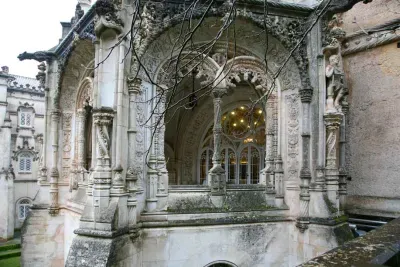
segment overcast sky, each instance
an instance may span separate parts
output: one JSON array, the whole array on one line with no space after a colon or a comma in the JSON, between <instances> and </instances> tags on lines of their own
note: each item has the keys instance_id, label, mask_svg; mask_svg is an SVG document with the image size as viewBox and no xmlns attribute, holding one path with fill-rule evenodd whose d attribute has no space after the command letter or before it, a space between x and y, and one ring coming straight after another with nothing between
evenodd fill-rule
<instances>
[{"instance_id":1,"label":"overcast sky","mask_svg":"<svg viewBox=\"0 0 400 267\"><path fill-rule=\"evenodd\" d=\"M0 31L1 35L0 42L0 66L8 66L10 69L10 73L24 76L35 77L38 71L37 68L38 62L31 60L19 61L17 56L24 51L31 52L49 49L58 44L59 39L61 36L61 21L69 21L75 12L75 7L78 1L76 0L10 0L8 1L2 0L0 10Z\"/></svg>"}]
</instances>

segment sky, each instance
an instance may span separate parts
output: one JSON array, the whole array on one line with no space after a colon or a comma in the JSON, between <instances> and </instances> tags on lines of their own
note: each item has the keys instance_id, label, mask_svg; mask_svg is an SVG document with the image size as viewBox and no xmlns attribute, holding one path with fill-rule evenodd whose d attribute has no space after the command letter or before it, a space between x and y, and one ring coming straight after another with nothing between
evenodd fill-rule
<instances>
[{"instance_id":1,"label":"sky","mask_svg":"<svg viewBox=\"0 0 400 267\"><path fill-rule=\"evenodd\" d=\"M8 66L11 74L15 74L30 77L35 77L38 72L37 66L39 63L33 60L19 61L17 56L25 51L32 52L43 50L47 50L57 45L61 36L62 29L60 21L69 21L74 16L75 8L78 0L12 0L8 1L2 0L0 10L0 66Z\"/></svg>"}]
</instances>

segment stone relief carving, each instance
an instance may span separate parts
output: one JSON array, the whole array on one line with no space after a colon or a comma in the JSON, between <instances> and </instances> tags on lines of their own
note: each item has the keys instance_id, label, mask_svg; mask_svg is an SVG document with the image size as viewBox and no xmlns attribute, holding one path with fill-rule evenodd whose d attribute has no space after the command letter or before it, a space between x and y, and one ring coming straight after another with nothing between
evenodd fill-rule
<instances>
[{"instance_id":1,"label":"stone relief carving","mask_svg":"<svg viewBox=\"0 0 400 267\"><path fill-rule=\"evenodd\" d=\"M116 1L104 0L98 0L95 4L95 10L96 14L95 21L95 25L94 29L97 36L100 36L104 30L108 28L115 30L118 34L122 32L124 24L117 14L119 10L118 9L118 5L115 4Z\"/></svg>"},{"instance_id":2,"label":"stone relief carving","mask_svg":"<svg viewBox=\"0 0 400 267\"><path fill-rule=\"evenodd\" d=\"M169 58L174 45L174 41L179 35L179 27L173 27L160 35L157 35L157 39L152 38L151 43L150 40L142 50L148 50L141 60L151 78L156 74L156 70L160 66L162 62ZM280 77L284 85L282 90L289 89L294 89L299 86L300 77L299 74L299 68L303 76L303 71L307 69L308 63L307 56L303 55L306 49L301 48L301 53L295 55L291 58L286 66L282 71ZM242 46L253 52L246 52L247 55L251 55L254 53L260 58L264 57L266 43L258 37L250 37L245 40L237 40L237 47L239 54ZM267 58L269 63L269 67L272 71L276 71L285 60L287 53L280 43L279 46L275 41L274 45L269 45L271 48L267 54ZM207 41L207 38L212 38L213 25L215 24L215 20L205 20L202 25L198 30L198 35L196 35L196 41L201 42ZM238 31L253 32L261 29L254 26L238 24ZM295 42L297 35L295 37L287 38L286 44L292 44ZM143 80L149 81L147 76L143 71L139 73ZM281 34L285 34L285 27L281 26ZM263 25L261 19L257 25ZM166 25L162 30L168 29ZM274 36L280 36L277 32ZM137 74L133 70L132 75ZM295 62L299 62L297 67ZM289 27L295 27L293 25ZM308 79L308 71L307 76Z\"/></svg>"},{"instance_id":3,"label":"stone relief carving","mask_svg":"<svg viewBox=\"0 0 400 267\"><path fill-rule=\"evenodd\" d=\"M69 177L70 168L71 148L71 143L72 117L72 113L63 113L62 115L63 129L62 134L63 132L62 145L62 169L61 178L64 182L70 180Z\"/></svg>"},{"instance_id":4,"label":"stone relief carving","mask_svg":"<svg viewBox=\"0 0 400 267\"><path fill-rule=\"evenodd\" d=\"M32 160L35 161L39 159L38 153L39 155L39 151L36 151L34 146L29 146L29 139L25 137L23 137L22 144L22 146L17 146L17 149L13 151L13 154L11 158L16 161L17 161L20 154L25 153L32 155Z\"/></svg>"},{"instance_id":5,"label":"stone relief carving","mask_svg":"<svg viewBox=\"0 0 400 267\"><path fill-rule=\"evenodd\" d=\"M299 99L299 94L291 94L286 96L286 103L288 108L287 125L288 136L287 140L288 144L288 149L287 153L288 153L287 161L288 173L288 177L290 180L294 180L298 178L299 162L298 158L299 154L299 106L300 108Z\"/></svg>"},{"instance_id":6,"label":"stone relief carving","mask_svg":"<svg viewBox=\"0 0 400 267\"><path fill-rule=\"evenodd\" d=\"M145 127L144 129L145 117L145 102L144 104L145 98L145 88L141 88L143 89L138 92L136 100L137 100L136 105L136 127L137 131L135 137L135 149L136 147L135 153L133 156L133 162L129 171L137 180L137 186L140 191L143 185L144 177L144 166L145 146L145 140L144 135Z\"/></svg>"}]
</instances>

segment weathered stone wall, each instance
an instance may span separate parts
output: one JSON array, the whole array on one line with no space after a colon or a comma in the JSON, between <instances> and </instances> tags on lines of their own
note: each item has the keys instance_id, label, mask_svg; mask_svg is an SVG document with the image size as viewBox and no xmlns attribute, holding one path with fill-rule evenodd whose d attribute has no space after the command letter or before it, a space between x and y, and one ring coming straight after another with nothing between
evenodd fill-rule
<instances>
[{"instance_id":1,"label":"weathered stone wall","mask_svg":"<svg viewBox=\"0 0 400 267\"><path fill-rule=\"evenodd\" d=\"M61 211L60 215L54 217L50 215L48 209L33 209L30 213L29 217L25 220L21 233L22 237L21 244L23 252L21 258L22 266L31 267L53 266L55 267L64 266L64 213Z\"/></svg>"},{"instance_id":2,"label":"weathered stone wall","mask_svg":"<svg viewBox=\"0 0 400 267\"><path fill-rule=\"evenodd\" d=\"M348 184L348 191L349 195L348 208L372 209L393 212L400 212L400 195L398 191L400 184L399 174L400 170L399 162L400 138L399 134L400 122L399 88L400 80L400 52L396 41L389 44L346 56L344 60L344 66L349 86L349 97L350 109L349 114L348 151L349 174L352 179ZM344 21L343 28L349 33L387 22L399 16L395 12L400 10L400 3L396 1L374 1L367 5L360 3L342 16ZM387 201L394 201L399 204L386 205Z\"/></svg>"}]
</instances>

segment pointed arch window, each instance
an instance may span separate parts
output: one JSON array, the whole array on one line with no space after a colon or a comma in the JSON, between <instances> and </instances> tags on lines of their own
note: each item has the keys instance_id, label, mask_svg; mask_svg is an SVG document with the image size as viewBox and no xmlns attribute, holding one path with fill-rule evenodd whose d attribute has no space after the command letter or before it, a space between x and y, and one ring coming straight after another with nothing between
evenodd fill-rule
<instances>
[{"instance_id":1,"label":"pointed arch window","mask_svg":"<svg viewBox=\"0 0 400 267\"><path fill-rule=\"evenodd\" d=\"M245 105L241 105L229 110L222 115L222 137L221 160L221 165L225 171L226 179L227 184L258 184L260 181L260 172L264 166L266 136L265 135L265 119L263 109L259 107L251 108ZM204 136L202 148L200 155L200 176L199 183L204 184L207 178L207 175L212 166L212 143L213 137L212 130L213 126L211 125Z\"/></svg>"}]
</instances>

